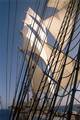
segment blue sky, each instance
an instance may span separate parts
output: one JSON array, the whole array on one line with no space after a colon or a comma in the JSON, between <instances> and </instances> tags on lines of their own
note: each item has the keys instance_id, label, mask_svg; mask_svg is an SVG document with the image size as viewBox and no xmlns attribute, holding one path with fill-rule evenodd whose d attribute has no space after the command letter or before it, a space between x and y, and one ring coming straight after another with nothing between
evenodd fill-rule
<instances>
[{"instance_id":1,"label":"blue sky","mask_svg":"<svg viewBox=\"0 0 80 120\"><path fill-rule=\"evenodd\" d=\"M10 73L11 75L10 96L11 100L9 102L9 96L8 99L8 104L11 101L13 96L16 82L16 77L18 73L17 72L17 62L18 64L18 68L19 68L21 60L21 57L20 58L19 56L21 56L21 54L22 53L17 52L18 50L17 46L21 46L22 40L20 35L20 31L22 28L22 24L23 26L22 19L23 21L25 16L26 10L27 10L29 6L33 5L34 7L35 3L33 0L17 0L17 9L16 6L16 0L10 0L10 7L9 12L10 10L9 25L9 35L8 32L8 14L9 0L0 0L0 95L2 99L3 105L4 106L6 105L5 100L6 102L6 68L7 54L8 56L7 71L7 79L8 83L7 81L8 91L7 89L8 93L8 97L9 95L9 87ZM8 55L7 53L7 33L8 35ZM14 27L15 15L15 11L16 13L16 22ZM17 60L17 55L18 53L18 61ZM13 50L13 54L12 52Z\"/></svg>"}]
</instances>

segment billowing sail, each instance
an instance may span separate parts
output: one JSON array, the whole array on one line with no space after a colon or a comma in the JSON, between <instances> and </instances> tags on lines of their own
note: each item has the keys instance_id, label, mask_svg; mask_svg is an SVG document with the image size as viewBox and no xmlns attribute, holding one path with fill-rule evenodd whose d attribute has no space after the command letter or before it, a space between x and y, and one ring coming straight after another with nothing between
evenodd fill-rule
<instances>
[{"instance_id":1,"label":"billowing sail","mask_svg":"<svg viewBox=\"0 0 80 120\"><path fill-rule=\"evenodd\" d=\"M27 12L26 17L24 21L24 26L22 30L23 42L23 49L25 52L28 46L28 51L31 51L31 49L33 45L36 35L37 37L35 54L37 54L37 57L39 53L41 48L42 48L42 50L40 56L44 62L46 64L42 66L47 66L53 47L54 45L54 51L56 50L56 46L55 48L54 44L55 42L52 43L52 45L49 43L48 42L47 29L45 25L46 24L47 26L46 20L48 23L49 19L45 20L43 20L43 23L40 23L41 18L30 8L29 8ZM51 69L51 73L46 83L47 84L49 83L51 79L50 76L54 76L51 78L55 81L58 81L60 70L61 72L62 66L61 62L64 61L65 56L66 56L64 51L61 52L59 58L54 75L52 75L52 72L55 66L55 64L57 60L57 56L59 54L59 50L57 48L57 54L54 59L53 64ZM77 62L77 61L72 59L72 58L68 56L66 62L65 70L64 71L63 78L61 84L61 85L64 89L65 87L69 81L70 77L71 72L72 73L75 62ZM40 68L40 65L37 65L35 72L33 76L32 85L34 92L36 93L39 87L40 82L44 73L45 69ZM60 16L60 20L58 20L55 16L54 19L52 22L52 24L49 30L52 34L56 38L58 32L60 28L61 22L62 24L62 20L64 16L63 11L65 11L65 9L62 9L64 10L60 10L62 11L58 13ZM45 87L44 91L46 91L48 86L46 87ZM53 85L54 87L53 81L52 83L51 88L51 90ZM64 48L64 44L67 44L64 42L62 50ZM80 78L80 76L78 76L78 81ZM39 27L39 31L37 32L38 27ZM44 42L44 44L42 47L42 43ZM46 75L44 76L47 76L47 73L45 73ZM52 92L52 91L53 90L49 91ZM69 36L70 32L68 35ZM32 60L35 61L37 60ZM30 36L31 34L31 38ZM55 41L54 39L53 41ZM71 20L72 22L72 19Z\"/></svg>"}]
</instances>

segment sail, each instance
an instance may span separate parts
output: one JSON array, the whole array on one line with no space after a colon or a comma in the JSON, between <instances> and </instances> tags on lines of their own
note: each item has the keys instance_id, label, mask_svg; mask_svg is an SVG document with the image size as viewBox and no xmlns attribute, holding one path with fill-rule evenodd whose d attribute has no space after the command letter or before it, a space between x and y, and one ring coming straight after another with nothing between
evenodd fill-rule
<instances>
[{"instance_id":1,"label":"sail","mask_svg":"<svg viewBox=\"0 0 80 120\"><path fill-rule=\"evenodd\" d=\"M48 16L48 12L50 12L50 9L46 8L44 18L42 23L40 23L41 19L41 18L35 11L30 8L27 11L26 16L24 22L24 26L22 30L23 36L23 41L24 39L23 45L23 49L25 49L27 45L27 43L25 43L29 40L26 40L27 37L29 39L30 38L31 39L30 41L31 41L31 45L35 38L35 34L37 33L38 26L39 28L40 26L39 31L37 35L38 39L40 39L40 41L45 40L43 39L47 40L44 42L46 42L50 45L53 46L55 41L57 41L57 43L59 43L59 39L57 37L58 34L64 17L66 12L66 8L64 8L60 10L57 8L59 7L55 8L57 6L52 5L54 6L51 9L51 15ZM65 41L62 48L63 52L64 50L64 49L66 46L68 42L69 37L71 32L72 26L74 22L74 11L73 14L71 16L72 18L70 20L68 30L65 32L67 32L66 34ZM49 29L48 30L49 25L48 24L51 19L53 19L51 25ZM53 17L53 13L55 12L55 14ZM33 31L32 36L31 33L32 31ZM31 36L31 38L30 37L30 34ZM55 3L54 1L53 3ZM47 38L46 36L47 34ZM75 12L75 9L74 10Z\"/></svg>"},{"instance_id":2,"label":"sail","mask_svg":"<svg viewBox=\"0 0 80 120\"><path fill-rule=\"evenodd\" d=\"M70 0L65 1L67 0L59 0L59 4L57 8L60 9L64 8L65 6L66 8ZM54 5L54 3L58 2L55 0L49 0L48 5L49 7L53 7Z\"/></svg>"},{"instance_id":3,"label":"sail","mask_svg":"<svg viewBox=\"0 0 80 120\"><path fill-rule=\"evenodd\" d=\"M31 51L31 47L33 46L33 42L34 42L38 26L40 28L40 32L37 36L37 46L35 51L35 55L36 54L38 55L40 50L42 47L42 50L40 56L44 61L47 67L47 65L53 48L53 44L52 47L48 42L47 44L47 40L46 33L47 35L45 24L44 26L46 20L43 21L43 23L40 23L40 19L41 20L39 16L37 15L36 14L30 7L29 10L27 12L26 17L24 21L24 26L22 30L23 42L23 47L22 47L25 52L28 45L28 50L29 51ZM61 84L61 86L65 88L65 87L67 84L70 78L70 75L72 72L75 62L78 62L72 58L68 56L67 59L65 68L62 81ZM37 67L34 74L32 82L32 86L35 92L36 92L39 86L41 80L44 73L44 72L38 65ZM60 15L60 20L58 20L55 16L54 19L50 28L50 32L52 32L54 36L54 33L55 35L56 37L57 33L55 34L55 30L56 31L58 32L60 28L61 22L62 24L63 17L65 12L61 11L62 12L57 13L63 16L61 17ZM60 54L58 63L57 64L53 79L56 81L58 81L58 78L55 76L58 76L59 73L62 68L60 67L62 67L61 63L64 59L65 57L65 53L63 50ZM52 64L51 72L53 71L55 63L57 59L57 55L54 59L53 66ZM50 80L50 78L49 77L47 81L49 84ZM45 41L43 47L43 49L42 46L42 42ZM29 38L30 38L30 41L29 46L28 44L29 40ZM59 50L57 50L57 54L59 54ZM31 32L32 32L31 39L30 36ZM54 45L54 52L56 48ZM80 77L80 75L78 78L79 81ZM63 48L65 43L64 41ZM44 89L47 90L47 87ZM35 16L36 16L36 20L35 20ZM34 20L36 21L34 23ZM30 27L31 25L31 29ZM35 59L34 61L36 61ZM34 27L33 25L34 24Z\"/></svg>"}]
</instances>

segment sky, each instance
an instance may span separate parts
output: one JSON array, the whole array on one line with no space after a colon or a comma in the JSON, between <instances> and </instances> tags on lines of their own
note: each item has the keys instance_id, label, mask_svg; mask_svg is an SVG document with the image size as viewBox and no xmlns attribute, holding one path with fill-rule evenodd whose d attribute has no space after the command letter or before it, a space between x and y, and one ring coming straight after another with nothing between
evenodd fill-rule
<instances>
[{"instance_id":1,"label":"sky","mask_svg":"<svg viewBox=\"0 0 80 120\"><path fill-rule=\"evenodd\" d=\"M35 0L34 1L32 0L10 0L10 9L9 6L9 0L0 0L0 94L3 107L7 106L6 105L6 78L7 78L7 98L8 104L11 102L13 97L15 88L16 80L21 62L22 57L21 57L22 55L19 50L18 47L20 47L22 42L22 37L21 39L20 32L22 28L23 24L22 20L23 21L24 20L26 12L29 6L33 5L34 7L35 3ZM10 14L10 15L8 19L8 14ZM10 89L9 91L9 84L10 85ZM10 94L10 100L9 97L9 92ZM9 83L10 80L11 82L11 84L10 84ZM6 77L6 73L7 73L7 77ZM8 23L8 21L9 22L9 26ZM9 21L8 20L9 18Z\"/></svg>"}]
</instances>

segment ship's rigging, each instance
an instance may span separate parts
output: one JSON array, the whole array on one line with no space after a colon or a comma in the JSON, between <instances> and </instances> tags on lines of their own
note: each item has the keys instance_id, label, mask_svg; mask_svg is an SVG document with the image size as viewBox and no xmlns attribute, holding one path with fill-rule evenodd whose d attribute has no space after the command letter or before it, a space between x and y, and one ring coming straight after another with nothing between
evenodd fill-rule
<instances>
[{"instance_id":1,"label":"ship's rigging","mask_svg":"<svg viewBox=\"0 0 80 120\"><path fill-rule=\"evenodd\" d=\"M73 112L74 101L76 101L80 104L75 95L77 91L78 85L80 81L80 73L79 75L80 69L80 32L79 28L80 24L79 25L80 17L80 1L78 0L70 0L70 1L67 7L59 32L53 45L49 45L47 41L48 31L46 33L46 30L44 26L45 22L44 18L46 9L47 8L48 0L45 0L42 7L41 12L41 18L39 17L37 13L36 13L32 15L28 12L27 15L32 21L28 21L28 24L27 22L28 18L25 18L24 22L24 26L22 31L21 33L25 43L22 49L24 56L23 64L21 69L19 78L15 92L15 95L13 99L13 102L10 114L10 118L11 120L20 119L22 112L26 111L26 120L33 120L35 119L39 120L42 118L45 120L51 120L55 119L56 115L57 114L59 109L63 102L64 100L65 102L65 106L63 112L59 114L59 119L63 120L65 119L70 120L72 116ZM47 30L49 30L53 21L56 10L60 1L58 0L57 0L55 4L55 10L52 11L53 15L52 16L49 20L49 22L47 26ZM33 94L32 99L30 102L26 103L26 104L30 103L28 107L28 104L23 111L26 95L28 98L28 93L31 88L32 88L32 92ZM45 69L42 70L38 64L41 57L45 63ZM21 86L18 92L18 89L21 76L24 67L24 63L26 66L26 69L24 70L24 74ZM40 10L39 5L40 7L40 0L38 0L38 4L36 10L36 11ZM69 56L73 53L74 57ZM60 93L60 89L61 91L62 89L61 94ZM76 50L75 52L74 54L74 50ZM75 43L73 42L76 41ZM25 63L26 60L26 64Z\"/></svg>"}]
</instances>

